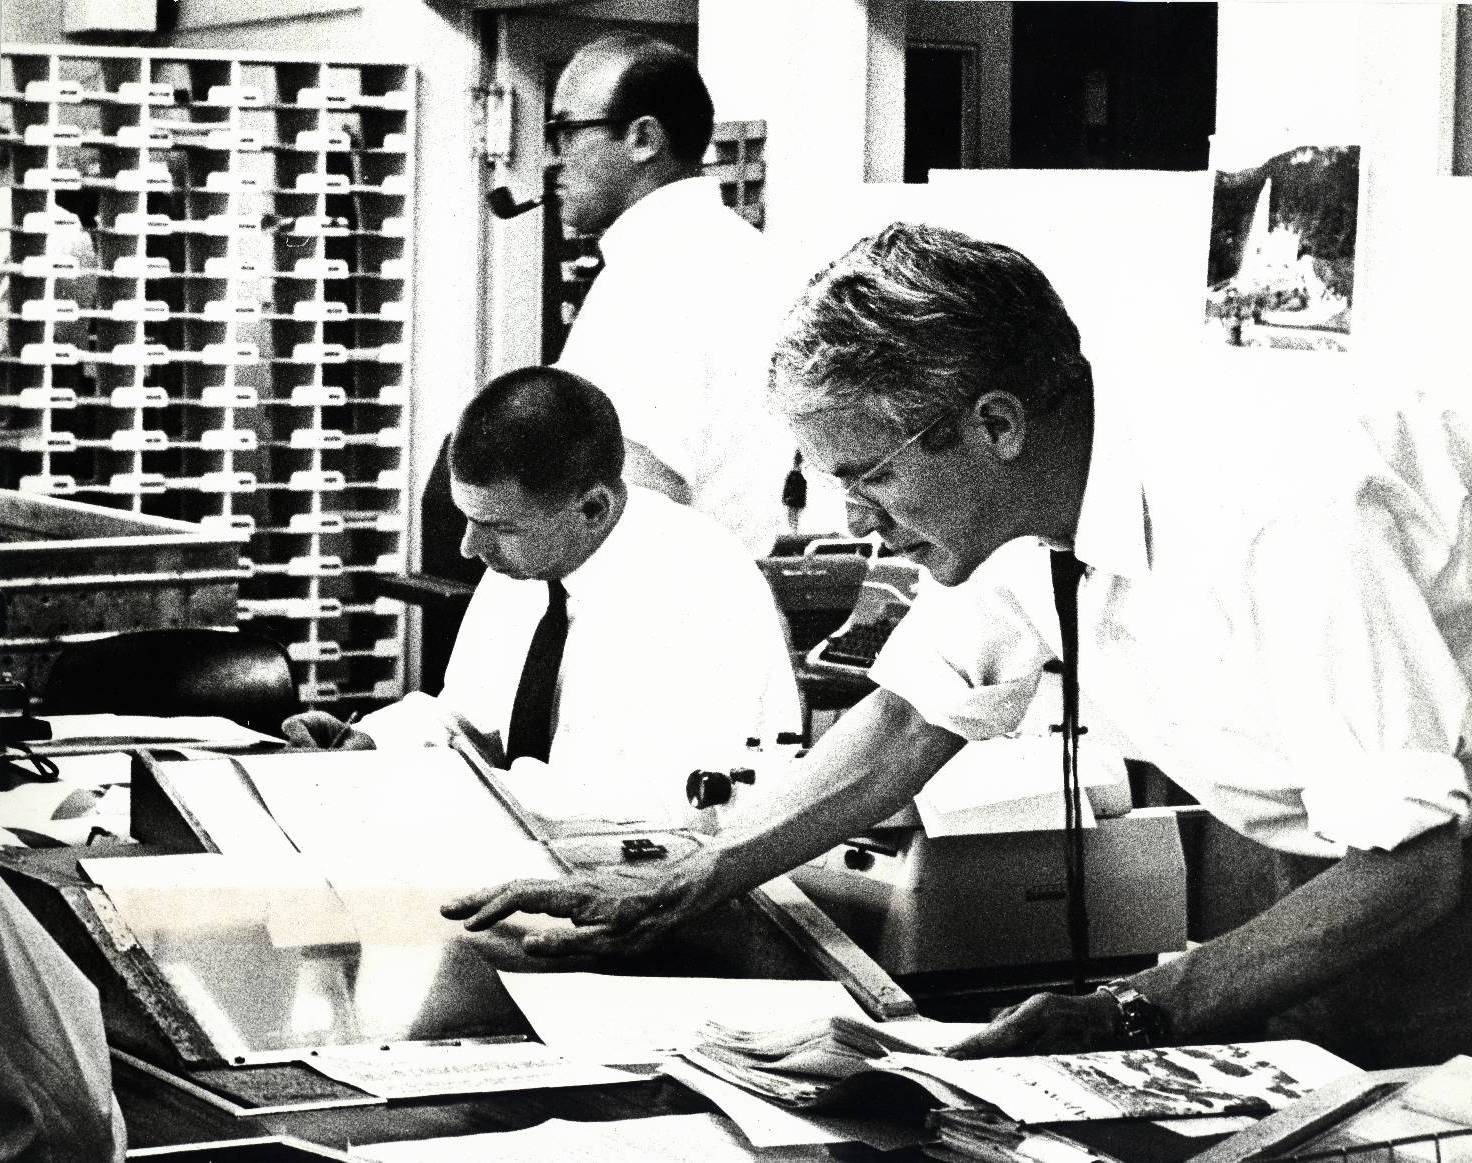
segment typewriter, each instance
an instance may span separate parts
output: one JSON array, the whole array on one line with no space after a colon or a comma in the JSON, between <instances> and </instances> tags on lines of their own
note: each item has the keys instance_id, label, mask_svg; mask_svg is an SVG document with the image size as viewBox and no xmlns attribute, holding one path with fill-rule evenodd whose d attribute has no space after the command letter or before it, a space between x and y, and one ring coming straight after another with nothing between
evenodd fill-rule
<instances>
[{"instance_id":1,"label":"typewriter","mask_svg":"<svg viewBox=\"0 0 1472 1163\"><path fill-rule=\"evenodd\" d=\"M847 675L865 675L893 630L908 611L914 599L919 579L919 567L906 561L882 558L872 561L860 586L858 598L851 613L844 624L808 652L806 662L813 673L820 674L827 670Z\"/></svg>"}]
</instances>

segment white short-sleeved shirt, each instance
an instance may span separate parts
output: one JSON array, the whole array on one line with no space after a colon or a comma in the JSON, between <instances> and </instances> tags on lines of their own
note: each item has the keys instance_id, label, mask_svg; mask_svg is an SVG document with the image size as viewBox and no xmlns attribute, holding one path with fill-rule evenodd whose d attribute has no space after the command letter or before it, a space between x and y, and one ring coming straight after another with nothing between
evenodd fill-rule
<instances>
[{"instance_id":1,"label":"white short-sleeved shirt","mask_svg":"<svg viewBox=\"0 0 1472 1163\"><path fill-rule=\"evenodd\" d=\"M569 626L557 687L550 765L590 815L629 819L679 820L685 811L685 781L692 769L716 765L738 753L750 735L771 743L776 733L800 728L798 696L778 612L766 582L737 540L707 517L648 490L632 488L619 522L590 559L566 578ZM439 697L417 694L365 717L359 725L380 747L443 743L456 716L506 739L515 694L530 641L547 605L547 585L540 581L516 581L488 571L480 582L460 628Z\"/></svg>"},{"instance_id":2,"label":"white short-sleeved shirt","mask_svg":"<svg viewBox=\"0 0 1472 1163\"><path fill-rule=\"evenodd\" d=\"M753 557L769 552L785 514L780 497L795 447L788 431L764 406L767 370L776 329L786 305L761 233L723 205L717 184L708 178L690 178L656 189L624 212L599 239L604 265L577 316L557 364L599 385L616 404L626 438L641 443L686 480L695 507L736 533Z\"/></svg>"},{"instance_id":3,"label":"white short-sleeved shirt","mask_svg":"<svg viewBox=\"0 0 1472 1163\"><path fill-rule=\"evenodd\" d=\"M1088 569L1080 587L1080 679L1091 733L1159 766L1234 830L1282 851L1335 858L1350 848L1391 848L1449 819L1469 833L1469 777L1457 757L1472 739L1472 422L1425 400L1361 411L1344 399L1293 407L1242 382L1215 388L1183 378L1191 398L1165 407L1098 391L1094 443L1075 547ZM1042 663L1061 652L1046 545L1019 539L999 549L967 582L955 588L927 587L872 669L874 680L909 701L926 719L974 740L1010 730L1025 709Z\"/></svg>"}]
</instances>

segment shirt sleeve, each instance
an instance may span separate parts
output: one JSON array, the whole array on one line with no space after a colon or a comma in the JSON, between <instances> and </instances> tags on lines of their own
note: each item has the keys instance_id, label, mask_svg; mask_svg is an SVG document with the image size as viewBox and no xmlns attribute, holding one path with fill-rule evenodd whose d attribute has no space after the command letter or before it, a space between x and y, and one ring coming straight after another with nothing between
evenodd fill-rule
<instances>
[{"instance_id":1,"label":"shirt sleeve","mask_svg":"<svg viewBox=\"0 0 1472 1163\"><path fill-rule=\"evenodd\" d=\"M1249 582L1264 694L1291 764L1300 775L1310 828L1325 839L1347 847L1389 849L1451 820L1467 835L1470 805L1467 773L1458 759L1469 701L1468 681L1450 645L1446 615L1433 608L1450 593L1444 574L1451 534L1427 508L1405 504L1406 491L1368 489L1326 511L1279 521L1258 537L1252 557Z\"/></svg>"},{"instance_id":2,"label":"shirt sleeve","mask_svg":"<svg viewBox=\"0 0 1472 1163\"><path fill-rule=\"evenodd\" d=\"M964 584L950 589L928 584L885 645L869 674L876 683L907 701L929 722L970 740L988 739L1015 730L1036 694L1043 664L1054 656L1026 609L1037 602L1038 556L1019 546L1003 548ZM1044 569L1041 584L1049 584Z\"/></svg>"}]
</instances>

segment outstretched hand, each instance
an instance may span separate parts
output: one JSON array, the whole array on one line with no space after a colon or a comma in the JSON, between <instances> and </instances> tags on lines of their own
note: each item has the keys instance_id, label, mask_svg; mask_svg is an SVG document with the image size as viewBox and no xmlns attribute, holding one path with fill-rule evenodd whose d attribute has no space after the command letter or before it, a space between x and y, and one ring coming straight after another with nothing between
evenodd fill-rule
<instances>
[{"instance_id":1,"label":"outstretched hand","mask_svg":"<svg viewBox=\"0 0 1472 1163\"><path fill-rule=\"evenodd\" d=\"M1113 999L1102 993L1073 996L1039 992L1020 1004L1000 1011L985 1030L952 1047L946 1056L958 1058L1083 1052L1118 1047L1117 1023L1118 1007Z\"/></svg>"},{"instance_id":2,"label":"outstretched hand","mask_svg":"<svg viewBox=\"0 0 1472 1163\"><path fill-rule=\"evenodd\" d=\"M365 750L375 747L372 737L325 711L311 710L291 716L282 723L281 730L291 747L307 749Z\"/></svg>"},{"instance_id":3,"label":"outstretched hand","mask_svg":"<svg viewBox=\"0 0 1472 1163\"><path fill-rule=\"evenodd\" d=\"M712 887L714 865L707 854L699 853L675 865L659 878L621 879L611 873L597 878L584 874L561 880L522 879L470 893L443 905L440 912L449 919L462 920L467 931L482 931L518 912L569 918L576 927L525 934L522 948L532 955L548 957L639 953L657 942L665 933L718 903Z\"/></svg>"}]
</instances>

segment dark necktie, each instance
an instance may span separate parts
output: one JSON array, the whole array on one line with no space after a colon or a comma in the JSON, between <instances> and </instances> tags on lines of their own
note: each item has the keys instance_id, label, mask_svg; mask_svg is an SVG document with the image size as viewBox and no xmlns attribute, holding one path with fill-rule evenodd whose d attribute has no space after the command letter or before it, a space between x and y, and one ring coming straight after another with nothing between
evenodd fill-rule
<instances>
[{"instance_id":1,"label":"dark necktie","mask_svg":"<svg viewBox=\"0 0 1472 1163\"><path fill-rule=\"evenodd\" d=\"M522 756L530 756L547 762L552 738L552 715L558 676L568 628L567 594L561 580L548 580L548 605L533 635L522 670L511 714L507 752L508 763Z\"/></svg>"},{"instance_id":2,"label":"dark necktie","mask_svg":"<svg viewBox=\"0 0 1472 1163\"><path fill-rule=\"evenodd\" d=\"M1085 732L1079 722L1078 629L1078 587L1085 568L1071 550L1056 550L1050 553L1054 599L1060 627L1062 646L1062 722L1056 728L1063 740L1063 776L1065 819L1065 870L1068 902L1068 926L1075 991L1081 993L1085 991L1084 979L1088 957L1088 925L1081 788L1077 760L1079 736Z\"/></svg>"}]
</instances>

